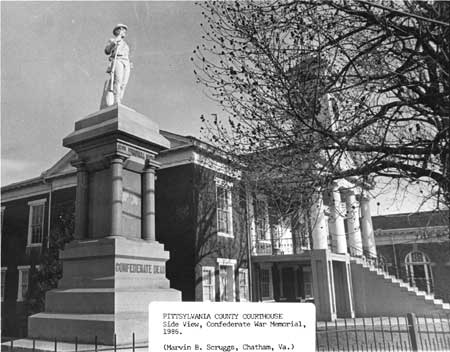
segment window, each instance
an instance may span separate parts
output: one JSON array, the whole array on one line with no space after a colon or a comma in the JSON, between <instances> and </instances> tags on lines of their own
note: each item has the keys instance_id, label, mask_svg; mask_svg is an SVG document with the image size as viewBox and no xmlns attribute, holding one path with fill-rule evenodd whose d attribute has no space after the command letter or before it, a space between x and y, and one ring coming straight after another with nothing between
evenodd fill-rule
<instances>
[{"instance_id":1,"label":"window","mask_svg":"<svg viewBox=\"0 0 450 352\"><path fill-rule=\"evenodd\" d=\"M235 301L235 281L234 270L236 263L236 259L228 259L218 258L217 260L219 267L219 295L220 301L224 301L233 302Z\"/></svg>"},{"instance_id":2,"label":"window","mask_svg":"<svg viewBox=\"0 0 450 352\"><path fill-rule=\"evenodd\" d=\"M214 302L215 300L215 282L214 267L203 267L202 270L202 281L203 297L203 301L207 301Z\"/></svg>"},{"instance_id":3,"label":"window","mask_svg":"<svg viewBox=\"0 0 450 352\"><path fill-rule=\"evenodd\" d=\"M230 279L229 271L229 267L225 265L220 265L219 267L220 281L220 301L233 301L232 296L232 290L230 290L232 283Z\"/></svg>"},{"instance_id":4,"label":"window","mask_svg":"<svg viewBox=\"0 0 450 352\"><path fill-rule=\"evenodd\" d=\"M268 207L266 198L257 197L255 201L255 216L256 234L258 240L268 241L270 240L269 236L270 236L269 224Z\"/></svg>"},{"instance_id":5,"label":"window","mask_svg":"<svg viewBox=\"0 0 450 352\"><path fill-rule=\"evenodd\" d=\"M19 302L24 300L29 286L29 272L30 266L18 266L18 270L19 274L18 279L18 286L17 301L20 301Z\"/></svg>"},{"instance_id":6,"label":"window","mask_svg":"<svg viewBox=\"0 0 450 352\"><path fill-rule=\"evenodd\" d=\"M41 245L43 240L44 226L44 220L45 204L46 200L44 199L33 201L28 203L30 207L29 214L28 240L28 246L37 246Z\"/></svg>"},{"instance_id":7,"label":"window","mask_svg":"<svg viewBox=\"0 0 450 352\"><path fill-rule=\"evenodd\" d=\"M239 269L239 293L240 301L248 301L249 299L249 290L248 273L248 269Z\"/></svg>"},{"instance_id":8,"label":"window","mask_svg":"<svg viewBox=\"0 0 450 352\"><path fill-rule=\"evenodd\" d=\"M216 178L216 189L217 211L217 226L218 234L222 236L233 237L232 220L232 207L231 188L231 184L224 181Z\"/></svg>"},{"instance_id":9,"label":"window","mask_svg":"<svg viewBox=\"0 0 450 352\"><path fill-rule=\"evenodd\" d=\"M7 268L6 267L2 267L1 270L1 299L2 303L4 301L5 293L5 286L6 272Z\"/></svg>"},{"instance_id":10,"label":"window","mask_svg":"<svg viewBox=\"0 0 450 352\"><path fill-rule=\"evenodd\" d=\"M409 282L412 286L417 287L419 290L424 291L430 294L434 291L433 287L433 283L431 267L429 258L423 253L419 251L413 251L408 254L405 258L405 264Z\"/></svg>"},{"instance_id":11,"label":"window","mask_svg":"<svg viewBox=\"0 0 450 352\"><path fill-rule=\"evenodd\" d=\"M272 285L272 281L271 268L267 269L262 268L260 272L261 292L261 299L263 300L267 300L272 299L273 295Z\"/></svg>"}]
</instances>

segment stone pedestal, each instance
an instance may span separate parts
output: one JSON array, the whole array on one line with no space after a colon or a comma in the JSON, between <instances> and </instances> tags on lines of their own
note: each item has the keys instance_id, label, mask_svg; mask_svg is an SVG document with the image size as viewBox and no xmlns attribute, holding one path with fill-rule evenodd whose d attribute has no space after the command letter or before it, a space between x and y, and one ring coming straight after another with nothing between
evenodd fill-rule
<instances>
[{"instance_id":1,"label":"stone pedestal","mask_svg":"<svg viewBox=\"0 0 450 352\"><path fill-rule=\"evenodd\" d=\"M77 169L77 181L75 228L75 240L68 244L60 256L63 263L63 276L57 288L46 294L46 311L29 317L29 337L47 340L74 341L76 337L80 343L94 343L96 337L99 344L112 345L116 334L118 344L131 343L134 332L136 341L146 341L148 337L148 304L152 301L181 301L181 292L171 289L165 274L165 264L169 257L162 244L155 241L155 215L154 211L155 171L159 165L154 159L158 152L169 147L169 142L159 134L159 128L153 121L131 109L119 104L100 111L75 123L75 131L64 139L63 144L76 152L78 157L74 164Z\"/></svg>"},{"instance_id":2,"label":"stone pedestal","mask_svg":"<svg viewBox=\"0 0 450 352\"><path fill-rule=\"evenodd\" d=\"M57 289L47 293L45 312L34 315L29 318L29 337L40 339L56 339L60 341L74 341L76 336L81 343L93 343L96 335L98 343L112 345L116 334L118 343L131 342L133 332L137 341L145 341L148 337L148 304L152 301L180 301L180 292L172 289L165 275L165 263L169 256L164 250L162 244L118 237L91 240L80 240L70 243L62 253L63 277L60 281Z\"/></svg>"}]
</instances>

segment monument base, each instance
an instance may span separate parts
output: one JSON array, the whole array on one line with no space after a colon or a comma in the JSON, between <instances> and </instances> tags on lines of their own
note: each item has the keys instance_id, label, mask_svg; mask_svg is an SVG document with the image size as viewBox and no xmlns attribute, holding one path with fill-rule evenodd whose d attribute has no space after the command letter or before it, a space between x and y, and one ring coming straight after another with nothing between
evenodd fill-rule
<instances>
[{"instance_id":1,"label":"monument base","mask_svg":"<svg viewBox=\"0 0 450 352\"><path fill-rule=\"evenodd\" d=\"M115 335L117 344L130 344L133 340L133 334L136 342L143 342L148 340L148 304L153 301L181 301L181 292L170 288L169 282L165 276L165 262L170 258L161 243L121 237L108 237L99 239L74 241L66 246L65 250L60 253L63 266L63 277L59 283L59 288L48 292L46 296L45 312L30 316L28 322L28 337L32 338L73 342L76 338L81 343L93 344L96 339L98 344L113 345Z\"/></svg>"}]
</instances>

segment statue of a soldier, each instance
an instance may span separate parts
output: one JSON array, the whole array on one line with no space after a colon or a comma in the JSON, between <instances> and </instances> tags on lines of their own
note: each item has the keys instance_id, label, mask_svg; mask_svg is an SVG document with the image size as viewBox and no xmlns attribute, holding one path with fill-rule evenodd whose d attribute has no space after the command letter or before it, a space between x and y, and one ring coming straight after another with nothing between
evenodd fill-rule
<instances>
[{"instance_id":1,"label":"statue of a soldier","mask_svg":"<svg viewBox=\"0 0 450 352\"><path fill-rule=\"evenodd\" d=\"M100 108L104 108L112 105L116 103L120 103L123 97L126 86L127 85L130 73L129 48L128 44L123 40L126 36L128 27L124 24L117 24L113 30L114 37L109 40L104 50L106 55L109 55L109 64L106 72L110 74L109 78L105 83L105 85Z\"/></svg>"}]
</instances>

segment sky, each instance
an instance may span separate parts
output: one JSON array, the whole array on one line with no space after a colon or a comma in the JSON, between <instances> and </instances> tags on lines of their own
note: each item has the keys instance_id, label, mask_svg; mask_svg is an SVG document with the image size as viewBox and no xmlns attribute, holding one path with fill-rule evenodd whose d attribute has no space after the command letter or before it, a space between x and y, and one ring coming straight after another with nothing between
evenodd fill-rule
<instances>
[{"instance_id":1,"label":"sky","mask_svg":"<svg viewBox=\"0 0 450 352\"><path fill-rule=\"evenodd\" d=\"M196 83L190 58L193 50L201 41L202 31L200 25L202 21L201 9L191 1L135 1L63 1L17 2L1 1L1 186L38 176L57 162L69 150L62 146L62 139L73 131L75 122L98 110L104 82L108 78L106 72L108 60L103 51L106 43L112 36L112 29L118 22L129 25L127 40L131 50L131 60L134 66L122 103L149 117L160 125L161 129L184 135L200 136L200 114L221 113L221 108L207 97L203 87ZM411 190L417 195L397 196L395 202L393 196L395 189L382 189L382 194L371 203L373 215L397 212L415 211L418 205L417 196L421 190ZM374 195L381 193L375 190Z\"/></svg>"},{"instance_id":2,"label":"sky","mask_svg":"<svg viewBox=\"0 0 450 352\"><path fill-rule=\"evenodd\" d=\"M62 139L72 131L76 121L98 110L104 82L106 78L107 58L103 51L106 43L112 36L112 29L118 23L126 23L129 28L127 40L131 50L131 60L134 65L123 103L157 122L162 129L185 135L200 136L200 114L217 113L220 109L206 96L202 86L195 83L190 55L202 36L200 24L202 18L200 8L192 2L94 2L9 2L1 1L1 8L1 169L1 184L3 185L37 176L50 167L68 151L62 144Z\"/></svg>"}]
</instances>

